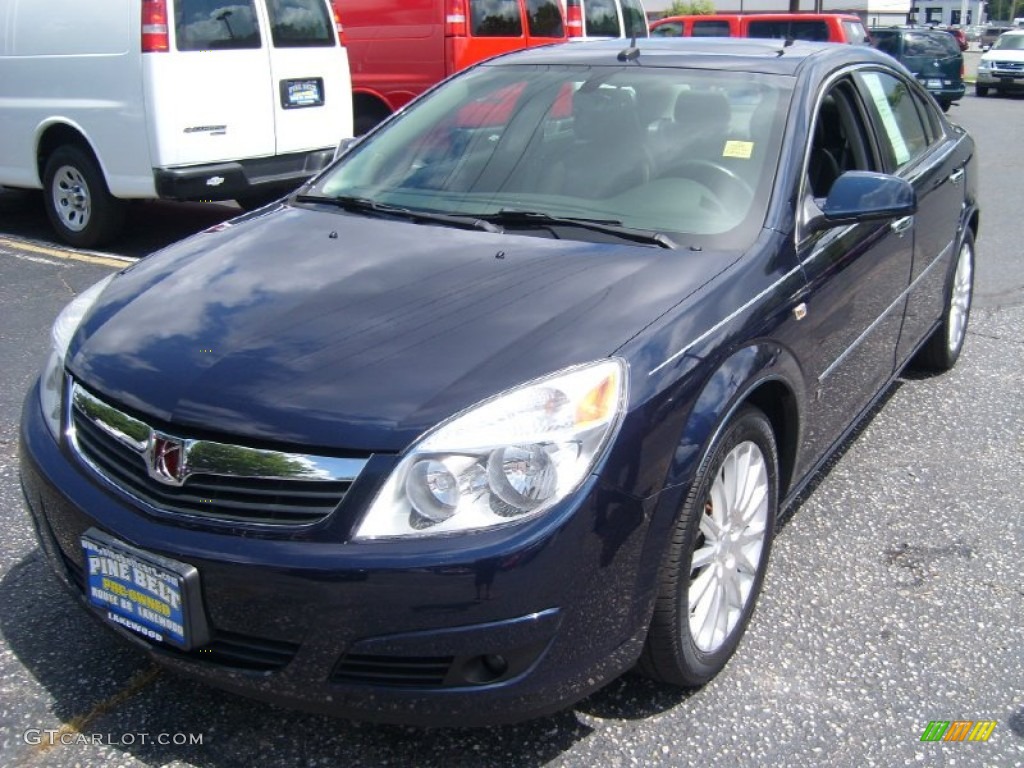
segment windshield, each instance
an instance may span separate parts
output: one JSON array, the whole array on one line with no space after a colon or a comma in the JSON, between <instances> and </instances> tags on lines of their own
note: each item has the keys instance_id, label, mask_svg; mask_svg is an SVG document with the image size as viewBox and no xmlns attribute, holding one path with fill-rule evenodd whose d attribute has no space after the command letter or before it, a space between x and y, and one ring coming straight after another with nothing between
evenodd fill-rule
<instances>
[{"instance_id":1,"label":"windshield","mask_svg":"<svg viewBox=\"0 0 1024 768\"><path fill-rule=\"evenodd\" d=\"M1024 49L1024 35L1004 35L998 38L990 50L1020 50Z\"/></svg>"},{"instance_id":2,"label":"windshield","mask_svg":"<svg viewBox=\"0 0 1024 768\"><path fill-rule=\"evenodd\" d=\"M680 243L739 247L749 243L763 224L791 92L790 79L749 73L645 67L521 66L482 66L452 81L398 115L391 123L353 148L306 192L328 198L343 198L418 211L478 217L520 214L526 211L551 217L587 219L665 235ZM587 239L596 233L571 230L553 236ZM550 228L537 226L529 234L552 236ZM519 218L536 225L537 217Z\"/></svg>"}]
</instances>

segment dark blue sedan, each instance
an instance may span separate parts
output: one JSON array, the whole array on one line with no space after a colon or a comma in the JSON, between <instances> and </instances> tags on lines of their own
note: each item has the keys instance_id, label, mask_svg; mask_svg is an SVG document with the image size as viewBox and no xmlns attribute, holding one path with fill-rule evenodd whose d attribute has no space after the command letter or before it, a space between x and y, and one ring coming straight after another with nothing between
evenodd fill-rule
<instances>
[{"instance_id":1,"label":"dark blue sedan","mask_svg":"<svg viewBox=\"0 0 1024 768\"><path fill-rule=\"evenodd\" d=\"M968 320L979 218L973 141L892 58L864 47L747 40L651 40L544 47L495 58L446 82L340 153L338 162L292 196L146 258L79 296L56 320L50 359L24 404L21 477L41 545L57 573L103 623L168 667L245 695L355 718L428 724L477 725L534 717L566 707L635 665L660 682L699 686L723 669L748 626L764 577L776 519L908 363L943 371L958 361Z\"/></svg>"}]
</instances>

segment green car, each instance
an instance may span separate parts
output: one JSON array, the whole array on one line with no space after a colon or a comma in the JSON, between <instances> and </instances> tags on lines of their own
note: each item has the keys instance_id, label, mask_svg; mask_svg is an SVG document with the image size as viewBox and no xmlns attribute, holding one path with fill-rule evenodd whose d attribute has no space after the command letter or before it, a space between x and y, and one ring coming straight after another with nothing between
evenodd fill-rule
<instances>
[{"instance_id":1,"label":"green car","mask_svg":"<svg viewBox=\"0 0 1024 768\"><path fill-rule=\"evenodd\" d=\"M897 59L918 79L937 101L943 110L947 111L952 103L961 99L965 92L963 77L963 56L954 37L946 31L917 28L888 27L870 29L873 46Z\"/></svg>"}]
</instances>

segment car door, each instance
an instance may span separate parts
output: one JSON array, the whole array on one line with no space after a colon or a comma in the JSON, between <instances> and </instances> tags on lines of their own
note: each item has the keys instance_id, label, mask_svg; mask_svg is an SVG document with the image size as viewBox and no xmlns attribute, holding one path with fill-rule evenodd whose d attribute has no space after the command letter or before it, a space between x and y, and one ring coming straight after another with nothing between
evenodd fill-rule
<instances>
[{"instance_id":1,"label":"car door","mask_svg":"<svg viewBox=\"0 0 1024 768\"><path fill-rule=\"evenodd\" d=\"M805 436L809 455L819 455L840 436L853 419L891 378L913 257L913 216L893 221L874 221L835 227L806 235L798 226L797 254L807 280L801 335L793 341L805 366L810 411ZM837 177L848 170L881 171L881 163L859 91L850 74L838 78L821 93L811 125L811 139L805 158L805 171L801 194L804 222L817 210Z\"/></svg>"},{"instance_id":2,"label":"car door","mask_svg":"<svg viewBox=\"0 0 1024 768\"><path fill-rule=\"evenodd\" d=\"M949 125L938 113L934 100L893 71L865 71L857 74L856 79L867 104L867 110L877 136L885 170L906 179L915 188L919 208L915 215L913 264L906 314L898 345L897 360L902 363L910 355L941 313L944 302L944 288L948 267L954 256L962 206L965 198L967 157L961 139L963 132Z\"/></svg>"}]
</instances>

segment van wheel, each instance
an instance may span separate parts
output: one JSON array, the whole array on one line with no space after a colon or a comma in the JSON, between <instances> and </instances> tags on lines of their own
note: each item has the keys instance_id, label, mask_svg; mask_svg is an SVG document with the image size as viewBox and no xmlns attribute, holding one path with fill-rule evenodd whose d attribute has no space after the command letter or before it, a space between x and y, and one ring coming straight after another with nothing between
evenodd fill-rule
<instances>
[{"instance_id":1,"label":"van wheel","mask_svg":"<svg viewBox=\"0 0 1024 768\"><path fill-rule=\"evenodd\" d=\"M89 153L74 145L65 145L57 148L50 156L44 168L44 198L46 210L52 225L61 239L76 247L92 247L111 239L119 233L124 223L124 210L122 202L111 195L97 163Z\"/></svg>"},{"instance_id":2,"label":"van wheel","mask_svg":"<svg viewBox=\"0 0 1024 768\"><path fill-rule=\"evenodd\" d=\"M952 103L949 101L944 100L939 103L941 109L944 113L949 111Z\"/></svg>"}]
</instances>

